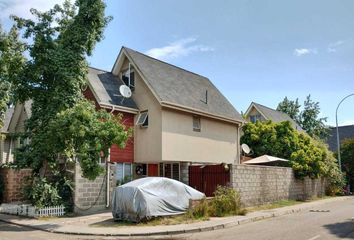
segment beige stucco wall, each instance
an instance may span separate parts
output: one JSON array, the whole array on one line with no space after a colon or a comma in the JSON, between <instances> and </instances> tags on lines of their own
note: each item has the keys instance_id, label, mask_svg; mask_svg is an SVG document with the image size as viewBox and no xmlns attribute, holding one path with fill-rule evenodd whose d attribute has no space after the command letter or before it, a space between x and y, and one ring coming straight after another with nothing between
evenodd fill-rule
<instances>
[{"instance_id":1,"label":"beige stucco wall","mask_svg":"<svg viewBox=\"0 0 354 240\"><path fill-rule=\"evenodd\" d=\"M182 161L206 163L235 163L238 155L237 150L238 143L237 125L202 117L201 118L201 131L197 132L193 131L193 115L191 114L164 108L162 112L162 161Z\"/></svg>"},{"instance_id":2,"label":"beige stucco wall","mask_svg":"<svg viewBox=\"0 0 354 240\"><path fill-rule=\"evenodd\" d=\"M154 163L161 162L161 108L159 103L140 76L136 70L135 73L135 90L133 91L132 98L136 103L140 111L148 110L148 119L149 123L147 129L139 126L135 126L134 131L134 162L143 162ZM126 58L122 66L122 69L126 69L128 66L128 61ZM137 114L135 118L135 122L138 120L139 114Z\"/></svg>"}]
</instances>

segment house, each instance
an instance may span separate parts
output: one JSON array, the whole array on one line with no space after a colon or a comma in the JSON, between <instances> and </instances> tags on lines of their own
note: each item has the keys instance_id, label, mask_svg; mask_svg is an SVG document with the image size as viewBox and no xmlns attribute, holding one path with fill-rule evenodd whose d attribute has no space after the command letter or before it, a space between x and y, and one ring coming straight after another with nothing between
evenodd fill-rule
<instances>
[{"instance_id":1,"label":"house","mask_svg":"<svg viewBox=\"0 0 354 240\"><path fill-rule=\"evenodd\" d=\"M3 127L0 130L0 164L5 163L12 161L13 160L8 158L12 155L8 153L11 152L12 148L11 146L10 148L10 138L8 133L9 124L11 120L12 116L14 112L14 107L11 107L6 110L5 114Z\"/></svg>"},{"instance_id":2,"label":"house","mask_svg":"<svg viewBox=\"0 0 354 240\"><path fill-rule=\"evenodd\" d=\"M345 139L347 139L354 138L354 125L348 125L346 126L339 126L338 129L339 133L340 143ZM333 152L337 152L337 136L336 127L330 127L329 137L326 139L327 145L328 143L329 149Z\"/></svg>"},{"instance_id":3,"label":"house","mask_svg":"<svg viewBox=\"0 0 354 240\"><path fill-rule=\"evenodd\" d=\"M13 134L25 131L24 130L24 126L25 120L31 116L31 101L28 101L23 104L17 104L8 108L5 115L4 125L0 132L5 136L3 139L0 139L0 164L11 163L14 161L14 153L13 155L14 150L23 144L25 144L25 140L18 138Z\"/></svg>"},{"instance_id":4,"label":"house","mask_svg":"<svg viewBox=\"0 0 354 240\"><path fill-rule=\"evenodd\" d=\"M153 58L123 46L118 56L111 73L124 81L132 89L132 98L140 111L135 117L134 140L134 162L141 165L134 173L142 175L171 177L188 183L187 176L182 177L182 172L187 172L190 164L228 164L239 163L239 137L240 127L244 120L232 105L211 82L208 78L199 75Z\"/></svg>"},{"instance_id":5,"label":"house","mask_svg":"<svg viewBox=\"0 0 354 240\"><path fill-rule=\"evenodd\" d=\"M252 102L248 108L245 114L245 117L246 121L254 123L257 121L265 121L270 120L273 122L277 123L285 121L289 121L293 127L295 129L299 131L300 132L304 132L304 130L291 118L287 114L273 109L257 103L253 102Z\"/></svg>"},{"instance_id":6,"label":"house","mask_svg":"<svg viewBox=\"0 0 354 240\"><path fill-rule=\"evenodd\" d=\"M220 165L213 168L225 172L224 168L228 169L227 165L240 163L239 143L241 126L245 121L232 105L212 83L208 78L199 75L153 58L123 46L110 72L90 67L88 73L88 81L87 88L82 91L84 96L95 103L97 109L105 109L113 114L121 114L124 126L134 128L134 135L128 142L126 148L120 150L115 144L111 147L109 161L114 168L116 180L123 181L127 178L137 178L147 176L163 176L189 183L190 166ZM14 132L23 130L23 124L30 115L30 104L18 105L10 122L11 128ZM129 99L122 96L119 89L124 84L131 89L132 95ZM90 183L80 179L80 174L77 174L75 179L78 189L87 187ZM79 190L75 194L75 199L86 199ZM101 185L102 179L98 179L94 186ZM18 116L17 112L24 113Z\"/></svg>"}]
</instances>

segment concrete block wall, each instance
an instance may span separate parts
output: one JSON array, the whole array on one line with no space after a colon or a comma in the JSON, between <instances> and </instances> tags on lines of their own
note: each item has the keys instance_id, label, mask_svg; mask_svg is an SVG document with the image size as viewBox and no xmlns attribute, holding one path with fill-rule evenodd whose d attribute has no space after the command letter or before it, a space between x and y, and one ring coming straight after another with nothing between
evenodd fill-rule
<instances>
[{"instance_id":1,"label":"concrete block wall","mask_svg":"<svg viewBox=\"0 0 354 240\"><path fill-rule=\"evenodd\" d=\"M313 179L307 178L303 180L296 179L293 171L291 168L267 166L244 165L240 165L233 165L231 171L231 181L233 188L239 192L241 196L241 200L245 206L253 206L277 201L285 199L300 200L308 199L309 198L323 196L325 193L325 179Z\"/></svg>"},{"instance_id":2,"label":"concrete block wall","mask_svg":"<svg viewBox=\"0 0 354 240\"><path fill-rule=\"evenodd\" d=\"M75 175L74 180L75 184L74 199L74 212L80 214L88 214L102 210L106 210L106 198L107 200L106 191L107 190L106 183L106 172L92 181L82 177L82 172L79 164L76 164L75 169ZM110 186L109 207L111 207L112 192L116 185L115 174L115 168L114 164L110 164Z\"/></svg>"},{"instance_id":3,"label":"concrete block wall","mask_svg":"<svg viewBox=\"0 0 354 240\"><path fill-rule=\"evenodd\" d=\"M15 202L20 202L25 200L25 198L23 192L23 187L24 187L28 177L30 177L32 173L32 169L20 169L20 170L5 168L0 168L0 176L2 179L4 183L4 189L2 202L6 203Z\"/></svg>"}]
</instances>

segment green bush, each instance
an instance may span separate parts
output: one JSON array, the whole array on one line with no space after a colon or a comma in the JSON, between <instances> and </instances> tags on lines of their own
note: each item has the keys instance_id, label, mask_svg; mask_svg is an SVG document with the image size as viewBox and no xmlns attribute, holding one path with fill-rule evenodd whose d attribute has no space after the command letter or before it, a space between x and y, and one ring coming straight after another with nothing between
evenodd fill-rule
<instances>
[{"instance_id":1,"label":"green bush","mask_svg":"<svg viewBox=\"0 0 354 240\"><path fill-rule=\"evenodd\" d=\"M221 217L231 215L246 215L246 210L242 206L239 193L232 188L223 186L218 186L214 194L216 196L210 200L202 199L200 202L187 212L187 215L193 218L197 219L211 217Z\"/></svg>"},{"instance_id":2,"label":"green bush","mask_svg":"<svg viewBox=\"0 0 354 240\"><path fill-rule=\"evenodd\" d=\"M220 217L228 215L243 215L247 212L243 209L241 205L241 201L239 193L235 190L233 188L221 186L218 186L214 194L215 197L210 201L210 205L209 212L210 216Z\"/></svg>"},{"instance_id":3,"label":"green bush","mask_svg":"<svg viewBox=\"0 0 354 240\"><path fill-rule=\"evenodd\" d=\"M28 185L24 189L25 196L30 200L33 205L39 208L60 205L64 204L67 208L68 206L65 197L71 198L71 182L65 179L65 178L61 180L57 181L50 181L44 177L33 176L30 180Z\"/></svg>"},{"instance_id":4,"label":"green bush","mask_svg":"<svg viewBox=\"0 0 354 240\"><path fill-rule=\"evenodd\" d=\"M197 204L193 207L187 211L187 216L194 219L199 219L208 218L209 216L209 212L210 206L209 208L209 203L206 198L204 198Z\"/></svg>"}]
</instances>

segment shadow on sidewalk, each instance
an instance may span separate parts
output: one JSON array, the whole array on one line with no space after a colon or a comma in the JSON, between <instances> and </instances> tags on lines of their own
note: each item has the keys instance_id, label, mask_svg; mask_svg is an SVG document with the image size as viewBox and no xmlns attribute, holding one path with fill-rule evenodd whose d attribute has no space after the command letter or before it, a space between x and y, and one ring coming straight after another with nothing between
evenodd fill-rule
<instances>
[{"instance_id":1,"label":"shadow on sidewalk","mask_svg":"<svg viewBox=\"0 0 354 240\"><path fill-rule=\"evenodd\" d=\"M18 229L13 231L33 231L33 229L46 230L50 230L55 229L60 227L60 225L58 224L52 223L48 223L38 224L39 222L38 220L31 218L20 216L15 215L1 214L0 217L0 230L3 231L11 231L11 229ZM23 226L28 226L25 228L21 227ZM21 226L18 225L23 225Z\"/></svg>"},{"instance_id":2,"label":"shadow on sidewalk","mask_svg":"<svg viewBox=\"0 0 354 240\"><path fill-rule=\"evenodd\" d=\"M331 234L335 235L340 238L353 239L354 239L354 219L350 219L350 220L343 222L325 225L324 226L325 228L329 230Z\"/></svg>"},{"instance_id":3,"label":"shadow on sidewalk","mask_svg":"<svg viewBox=\"0 0 354 240\"><path fill-rule=\"evenodd\" d=\"M13 225L9 223L1 222L0 223L0 232L20 232L35 231L34 229L22 227L17 225Z\"/></svg>"}]
</instances>

